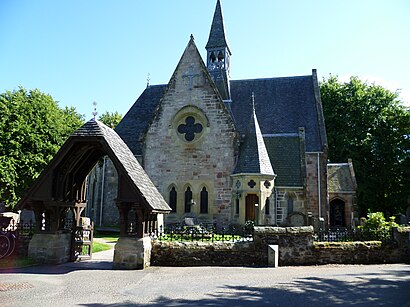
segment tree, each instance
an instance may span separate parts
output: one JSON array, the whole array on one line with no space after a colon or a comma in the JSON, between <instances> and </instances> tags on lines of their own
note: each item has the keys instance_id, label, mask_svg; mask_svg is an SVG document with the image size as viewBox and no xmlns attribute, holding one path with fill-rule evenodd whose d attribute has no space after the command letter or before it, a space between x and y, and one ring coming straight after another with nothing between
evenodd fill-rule
<instances>
[{"instance_id":1,"label":"tree","mask_svg":"<svg viewBox=\"0 0 410 307\"><path fill-rule=\"evenodd\" d=\"M36 89L28 91L21 87L17 90L12 92L8 91L0 95L0 201L11 207L14 206L52 158L71 133L83 124L83 118L72 107L61 109L51 96L43 93Z\"/></svg>"},{"instance_id":2,"label":"tree","mask_svg":"<svg viewBox=\"0 0 410 307\"><path fill-rule=\"evenodd\" d=\"M369 209L373 211L381 211L389 214L403 212L408 205L410 179L410 110L402 105L398 98L398 93L394 93L380 86L363 82L356 77L352 77L349 82L341 83L336 76L330 76L327 80L323 80L320 87L329 147L328 157L333 162L343 162L352 157L358 184L358 202L363 214Z\"/></svg>"},{"instance_id":3,"label":"tree","mask_svg":"<svg viewBox=\"0 0 410 307\"><path fill-rule=\"evenodd\" d=\"M106 112L99 117L99 120L109 127L113 129L115 128L122 119L122 115L117 112L118 111L109 113L111 112L106 111Z\"/></svg>"}]
</instances>

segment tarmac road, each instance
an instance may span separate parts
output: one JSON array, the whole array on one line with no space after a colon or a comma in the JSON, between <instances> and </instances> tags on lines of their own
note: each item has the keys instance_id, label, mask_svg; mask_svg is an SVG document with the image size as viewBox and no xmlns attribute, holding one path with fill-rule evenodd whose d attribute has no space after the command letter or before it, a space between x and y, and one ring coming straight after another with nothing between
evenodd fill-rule
<instances>
[{"instance_id":1,"label":"tarmac road","mask_svg":"<svg viewBox=\"0 0 410 307\"><path fill-rule=\"evenodd\" d=\"M111 270L112 263L106 259L106 255L97 253L92 261L51 266L38 266L11 271L0 271L0 306L169 306L344 306L410 306L410 265L400 264L374 265L339 265L271 268L217 267L152 267L145 270L126 271L122 270Z\"/></svg>"}]
</instances>

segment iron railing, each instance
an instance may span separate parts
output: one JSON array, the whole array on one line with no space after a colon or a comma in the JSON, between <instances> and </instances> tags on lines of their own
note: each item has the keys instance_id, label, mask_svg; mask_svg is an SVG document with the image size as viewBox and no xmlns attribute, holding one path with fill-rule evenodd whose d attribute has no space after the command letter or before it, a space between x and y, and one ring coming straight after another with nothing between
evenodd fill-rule
<instances>
[{"instance_id":1,"label":"iron railing","mask_svg":"<svg viewBox=\"0 0 410 307\"><path fill-rule=\"evenodd\" d=\"M318 242L342 242L365 241L380 241L384 243L390 243L394 242L394 236L393 229L388 229L382 230L372 231L361 229L352 229L350 230L346 228L338 228L336 229L329 229L327 230L319 229L319 231L314 234L314 240Z\"/></svg>"},{"instance_id":2,"label":"iron railing","mask_svg":"<svg viewBox=\"0 0 410 307\"><path fill-rule=\"evenodd\" d=\"M155 240L164 241L187 242L248 242L253 241L253 227L237 226L221 227L223 228L218 229L212 224L200 224L191 226L176 224L168 225L163 228L162 226L149 235Z\"/></svg>"}]
</instances>

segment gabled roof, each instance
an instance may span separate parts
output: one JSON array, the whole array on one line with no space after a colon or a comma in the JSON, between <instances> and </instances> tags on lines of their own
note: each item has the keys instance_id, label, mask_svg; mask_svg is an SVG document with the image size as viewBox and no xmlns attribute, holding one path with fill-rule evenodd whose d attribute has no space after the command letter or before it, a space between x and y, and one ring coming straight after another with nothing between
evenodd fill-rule
<instances>
[{"instance_id":1,"label":"gabled roof","mask_svg":"<svg viewBox=\"0 0 410 307\"><path fill-rule=\"evenodd\" d=\"M275 175L265 145L258 122L256 114L254 108L253 110L250 122L242 144L241 145L239 157L237 164L235 168L234 174L238 174L242 173L247 174L252 174Z\"/></svg>"},{"instance_id":2,"label":"gabled roof","mask_svg":"<svg viewBox=\"0 0 410 307\"><path fill-rule=\"evenodd\" d=\"M51 190L51 186L52 178L62 163L70 169L76 168L80 166L85 169L78 172L79 176L78 180L85 180L88 170L93 167L101 155L107 154L113 162L120 176L130 183L129 186L136 191L139 200L143 200L143 205L152 211L163 212L170 212L170 208L140 165L131 151L115 131L96 120L91 119L71 135L27 193L20 203L23 203L30 199L40 189L44 189L43 184L47 185L46 189ZM47 193L48 195L45 200L52 200L51 193ZM70 176L64 172L63 175ZM77 181L73 184L78 185Z\"/></svg>"},{"instance_id":3,"label":"gabled roof","mask_svg":"<svg viewBox=\"0 0 410 307\"><path fill-rule=\"evenodd\" d=\"M356 182L355 175L352 162L350 161L347 163L330 163L327 165L328 179L328 192L330 193L351 192L355 192L357 188L357 184Z\"/></svg>"},{"instance_id":4,"label":"gabled roof","mask_svg":"<svg viewBox=\"0 0 410 307\"><path fill-rule=\"evenodd\" d=\"M240 80L230 80L232 102L227 103L236 126L241 136L246 133L249 121L249 114L252 114L252 106L249 99L253 91L258 99L255 108L258 117L258 121L262 134L298 133L300 127L304 127L306 134L306 152L322 152L327 143L322 110L315 72L313 75L292 77ZM151 120L154 112L168 85L148 86L125 116L116 129L118 133L136 155L142 155L141 139Z\"/></svg>"},{"instance_id":5,"label":"gabled roof","mask_svg":"<svg viewBox=\"0 0 410 307\"><path fill-rule=\"evenodd\" d=\"M220 0L218 0L216 6L210 32L209 38L205 48L208 49L226 47L228 50L231 55L231 53L229 47L227 43L224 28L222 11L220 3Z\"/></svg>"}]
</instances>

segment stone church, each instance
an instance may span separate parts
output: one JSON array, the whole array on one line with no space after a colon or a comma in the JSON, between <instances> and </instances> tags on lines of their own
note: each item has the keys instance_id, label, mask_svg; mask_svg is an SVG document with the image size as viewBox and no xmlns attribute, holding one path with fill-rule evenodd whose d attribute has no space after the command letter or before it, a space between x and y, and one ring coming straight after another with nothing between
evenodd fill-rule
<instances>
[{"instance_id":1,"label":"stone church","mask_svg":"<svg viewBox=\"0 0 410 307\"><path fill-rule=\"evenodd\" d=\"M206 48L206 59L202 60L192 35L167 85L148 85L117 127L116 131L132 151L173 211L165 217L165 223L182 223L186 217L193 217L200 223L212 223L222 227L231 224L243 224L249 220L261 225L303 225L312 224L316 226L347 227L352 225L356 208L356 189L352 162L327 165L327 140L316 70L312 70L312 75L256 79L230 80L231 52L226 38L220 1L217 1ZM89 195L88 214L99 225L116 224L118 219L115 206L117 174L109 159L103 159L88 177ZM328 179L328 166L333 177Z\"/></svg>"}]
</instances>

